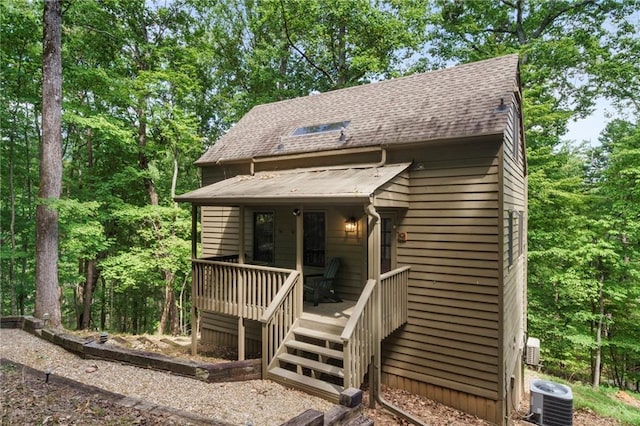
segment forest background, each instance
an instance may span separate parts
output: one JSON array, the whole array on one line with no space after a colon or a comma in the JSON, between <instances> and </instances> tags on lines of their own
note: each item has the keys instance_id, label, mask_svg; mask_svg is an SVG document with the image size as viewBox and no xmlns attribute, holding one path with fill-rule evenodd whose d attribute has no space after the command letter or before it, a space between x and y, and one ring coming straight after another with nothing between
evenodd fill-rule
<instances>
[{"instance_id":1,"label":"forest background","mask_svg":"<svg viewBox=\"0 0 640 426\"><path fill-rule=\"evenodd\" d=\"M557 374L638 389L640 380L640 4L638 0L565 1L321 0L84 0L63 2L62 41L63 93L62 141L63 179L60 201L38 200L43 41L43 1L4 0L0 2L1 135L0 240L1 244L0 309L1 315L32 314L35 301L35 211L40 202L59 212L59 277L63 324L68 328L137 332L189 333L190 208L173 203L173 196L199 187L198 170L192 163L254 105L514 53L520 54L529 178L528 333L542 340L542 354L546 368ZM595 145L566 140L567 123L590 116L597 100L606 100L623 117L609 120Z\"/></svg>"}]
</instances>

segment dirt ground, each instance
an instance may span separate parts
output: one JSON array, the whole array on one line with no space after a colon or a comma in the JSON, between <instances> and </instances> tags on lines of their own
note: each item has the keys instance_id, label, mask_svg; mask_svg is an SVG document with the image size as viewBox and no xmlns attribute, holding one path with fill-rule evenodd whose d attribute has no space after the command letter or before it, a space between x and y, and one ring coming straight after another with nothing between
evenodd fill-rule
<instances>
[{"instance_id":1,"label":"dirt ground","mask_svg":"<svg viewBox=\"0 0 640 426\"><path fill-rule=\"evenodd\" d=\"M386 400L423 420L431 426L490 426L491 423L426 398L414 395L405 391L389 388L383 386L383 393ZM589 410L575 410L573 418L573 426L620 426L621 423L613 419L601 417ZM367 408L365 412L368 417L374 420L377 426L407 425L408 424L385 410L381 409L372 410ZM529 392L527 392L519 410L514 415L509 424L513 426L533 426L526 419L529 409Z\"/></svg>"},{"instance_id":2,"label":"dirt ground","mask_svg":"<svg viewBox=\"0 0 640 426\"><path fill-rule=\"evenodd\" d=\"M19 369L12 366L4 365L0 367L0 381L2 385L2 396L0 424L5 425L105 425L109 426L122 425L177 425L182 423L163 415L126 407L117 404L99 394L88 392L84 389L54 382L45 383L44 378L25 373Z\"/></svg>"},{"instance_id":3,"label":"dirt ground","mask_svg":"<svg viewBox=\"0 0 640 426\"><path fill-rule=\"evenodd\" d=\"M100 399L93 395L67 387L61 387L44 384L44 380L37 380L3 367L1 376L4 390L2 405L2 424L12 425L25 424L103 424L112 425L141 424L176 425L173 420L134 409L121 407ZM183 337L145 335L141 336L121 335L110 336L110 343L135 349L162 353L168 355L208 362L219 362L236 359L236 352L232 349L199 347L199 356L190 356L190 339ZM456 425L489 426L488 422L425 398L417 396L401 390L383 387L384 398L433 426ZM587 409L574 412L574 426L616 426L621 424L617 421L599 416ZM376 425L402 425L407 424L383 409L367 409L365 411L367 416L374 420ZM518 411L510 424L517 426L531 426L525 419L529 409L529 393L527 392ZM640 404L637 400L630 397L632 404ZM369 396L365 392L365 405ZM624 401L626 393L619 398Z\"/></svg>"}]
</instances>

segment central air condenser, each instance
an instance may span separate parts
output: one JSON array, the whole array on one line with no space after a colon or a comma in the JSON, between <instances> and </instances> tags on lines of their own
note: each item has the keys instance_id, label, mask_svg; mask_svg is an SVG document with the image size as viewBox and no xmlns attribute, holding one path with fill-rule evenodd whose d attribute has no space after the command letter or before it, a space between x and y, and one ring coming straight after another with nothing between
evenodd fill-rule
<instances>
[{"instance_id":1,"label":"central air condenser","mask_svg":"<svg viewBox=\"0 0 640 426\"><path fill-rule=\"evenodd\" d=\"M573 400L571 388L565 385L545 380L532 380L530 386L531 398L530 419L539 425L550 426L573 426Z\"/></svg>"}]
</instances>

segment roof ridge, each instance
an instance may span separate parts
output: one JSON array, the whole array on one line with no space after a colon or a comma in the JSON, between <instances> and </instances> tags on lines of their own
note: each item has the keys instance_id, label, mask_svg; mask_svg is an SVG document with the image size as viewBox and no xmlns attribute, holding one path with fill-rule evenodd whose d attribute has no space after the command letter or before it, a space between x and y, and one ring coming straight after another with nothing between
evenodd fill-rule
<instances>
[{"instance_id":1,"label":"roof ridge","mask_svg":"<svg viewBox=\"0 0 640 426\"><path fill-rule=\"evenodd\" d=\"M416 72L396 77L340 88L332 89L325 92L314 93L266 103L257 105L251 108L254 109L264 107L266 108L277 104L290 102L299 99L301 100L310 97L325 97L336 92L344 92L354 90L366 90L365 87L372 85L385 85L389 83L407 79L453 71L472 66L481 66L492 61L506 60L515 56L519 57L519 53L510 53L512 54L503 55L476 61L468 62L457 64L451 66L422 72Z\"/></svg>"}]
</instances>

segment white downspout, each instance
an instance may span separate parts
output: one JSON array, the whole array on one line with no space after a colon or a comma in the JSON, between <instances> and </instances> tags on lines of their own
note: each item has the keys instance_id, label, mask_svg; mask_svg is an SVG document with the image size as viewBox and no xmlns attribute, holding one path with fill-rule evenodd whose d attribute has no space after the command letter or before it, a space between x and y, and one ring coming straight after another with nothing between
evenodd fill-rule
<instances>
[{"instance_id":1,"label":"white downspout","mask_svg":"<svg viewBox=\"0 0 640 426\"><path fill-rule=\"evenodd\" d=\"M380 266L381 217L373 205L373 199L371 196L370 203L365 208L365 212L369 217L373 219L373 235L369 242L372 245L371 250L372 256L369 260L372 264L370 269L371 279L375 279L376 285L374 295L375 299L376 325L374 331L374 354L373 377L374 385L370 391L375 395L370 395L370 400L375 400L382 406L394 414L418 426L428 426L422 420L415 417L409 413L385 400L382 396L381 389L381 341L380 334L382 327L382 303L381 299ZM386 155L384 155L384 160L386 160Z\"/></svg>"},{"instance_id":2,"label":"white downspout","mask_svg":"<svg viewBox=\"0 0 640 426\"><path fill-rule=\"evenodd\" d=\"M386 148L381 148L381 158L380 162L375 165L374 167L382 167L386 164L387 156L387 152Z\"/></svg>"}]
</instances>

